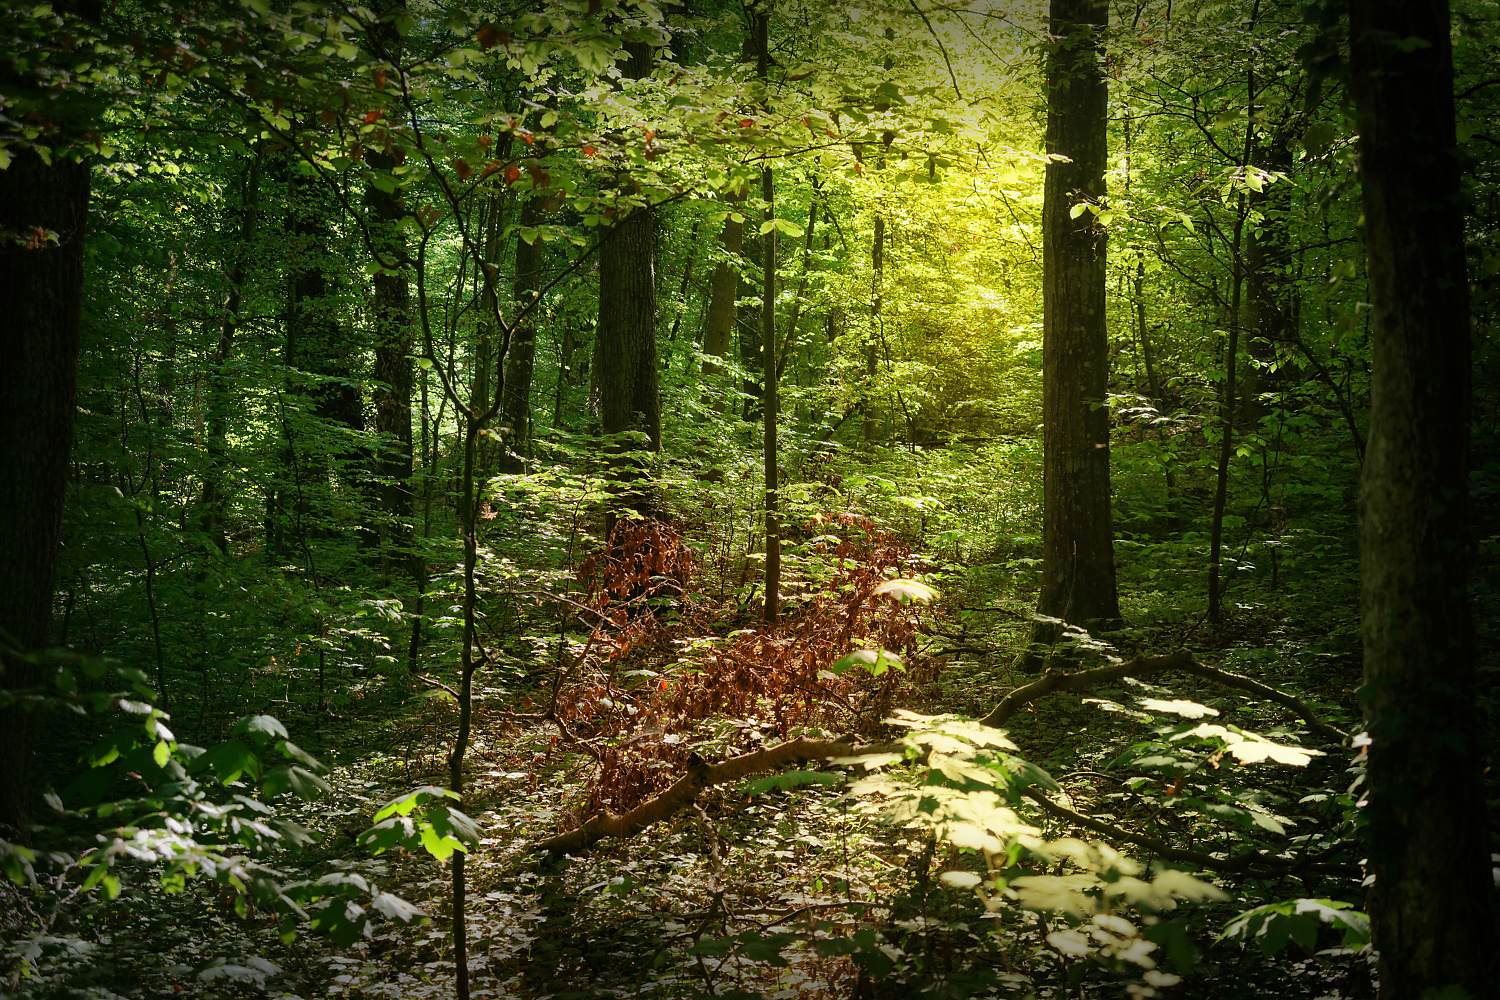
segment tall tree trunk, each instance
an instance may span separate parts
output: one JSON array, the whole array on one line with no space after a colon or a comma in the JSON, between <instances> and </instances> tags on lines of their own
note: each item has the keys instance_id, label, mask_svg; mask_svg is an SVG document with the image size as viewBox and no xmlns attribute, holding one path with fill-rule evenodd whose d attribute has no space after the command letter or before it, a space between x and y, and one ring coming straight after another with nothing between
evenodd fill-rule
<instances>
[{"instance_id":1,"label":"tall tree trunk","mask_svg":"<svg viewBox=\"0 0 1500 1000\"><path fill-rule=\"evenodd\" d=\"M471 388L471 398L481 401L491 399L491 375L500 376L499 365L503 365L505 357L496 358L496 341L501 335L493 322L499 307L498 294L494 277L476 273L475 278L480 284L480 304ZM482 228L484 235L484 260L497 266L502 252L502 237L505 225L507 194L498 193L491 196L485 205L482 215ZM487 479L494 465L497 448L488 434L483 434L477 439L479 476Z\"/></svg>"},{"instance_id":2,"label":"tall tree trunk","mask_svg":"<svg viewBox=\"0 0 1500 1000\"><path fill-rule=\"evenodd\" d=\"M23 656L41 649L48 641L73 434L84 268L84 244L90 192L89 164L58 154L48 165L34 151L24 150L0 174L0 358L0 399L0 527L0 683L8 692L32 687L45 680L42 667ZM30 766L37 721L32 713L14 706L0 710L0 836L24 838L30 803ZM99 4L58 4L60 8L98 19ZM5 88L37 86L35 79L15 79L8 68L0 76Z\"/></svg>"},{"instance_id":3,"label":"tall tree trunk","mask_svg":"<svg viewBox=\"0 0 1500 1000\"><path fill-rule=\"evenodd\" d=\"M705 326L703 353L712 358L723 358L727 353L735 325L738 290L738 271L731 260L721 260L715 266L711 282L710 298ZM743 220L726 219L719 241L725 257L734 258L740 254L743 246ZM713 375L720 370L719 366L706 358L703 364L704 376ZM731 201L732 210L738 211L734 204L740 199L734 197Z\"/></svg>"},{"instance_id":4,"label":"tall tree trunk","mask_svg":"<svg viewBox=\"0 0 1500 1000\"><path fill-rule=\"evenodd\" d=\"M768 165L762 171L762 197L765 203L766 221L774 224L763 235L761 324L762 344L764 440L763 444L764 524L766 547L763 618L766 623L774 625L778 619L781 567L779 501L778 427L779 397L776 328L777 231L775 227L775 196L774 173ZM755 32L758 54L758 74L762 80L767 80L769 68L769 34L771 13L769 7L757 17Z\"/></svg>"},{"instance_id":5,"label":"tall tree trunk","mask_svg":"<svg viewBox=\"0 0 1500 1000\"><path fill-rule=\"evenodd\" d=\"M228 290L208 378L206 437L207 463L200 501L199 525L221 551L228 551L224 524L226 496L225 481L228 474L228 419L234 393L227 373L241 314L251 248L259 222L259 192L262 169L260 152L252 151L242 174L238 205L231 209L226 219L229 242Z\"/></svg>"},{"instance_id":6,"label":"tall tree trunk","mask_svg":"<svg viewBox=\"0 0 1500 1000\"><path fill-rule=\"evenodd\" d=\"M879 348L883 337L883 284L885 253L886 219L883 214L876 212L872 244L872 277L871 330L865 345L865 392L862 437L865 442L872 443L879 439L879 413L873 399L874 385L878 375ZM895 137L895 132L887 130L882 135L882 154L889 149ZM893 55L888 55L883 61L883 69L888 72L894 68L895 62ZM894 28L887 28L883 34L887 42L895 41ZM883 170L887 162L883 154L877 162L878 169Z\"/></svg>"},{"instance_id":7,"label":"tall tree trunk","mask_svg":"<svg viewBox=\"0 0 1500 1000\"><path fill-rule=\"evenodd\" d=\"M675 313L668 338L668 342L675 342L681 327L682 319L688 310L689 296L693 272L698 261L698 241L701 224L701 219L695 220L689 235L687 253L674 306Z\"/></svg>"},{"instance_id":8,"label":"tall tree trunk","mask_svg":"<svg viewBox=\"0 0 1500 1000\"><path fill-rule=\"evenodd\" d=\"M529 243L518 234L516 247L514 289L517 314L505 361L504 396L500 419L509 429L506 452L501 456L500 467L504 472L517 473L524 470L524 457L530 449L531 391L535 359L537 322L540 314L539 304L535 302L541 287L542 241ZM543 219L542 198L532 197L525 202L521 210L520 225L523 229L538 226Z\"/></svg>"},{"instance_id":9,"label":"tall tree trunk","mask_svg":"<svg viewBox=\"0 0 1500 1000\"><path fill-rule=\"evenodd\" d=\"M877 213L874 219L874 229L872 245L872 277L871 328L865 344L865 395L862 434L864 441L872 443L879 439L878 412L873 399L874 384L878 374L878 350L883 308L883 285L885 230L885 217Z\"/></svg>"},{"instance_id":10,"label":"tall tree trunk","mask_svg":"<svg viewBox=\"0 0 1500 1000\"><path fill-rule=\"evenodd\" d=\"M1056 39L1048 60L1047 152L1067 157L1046 166L1043 217L1044 360L1043 365L1044 456L1044 524L1043 571L1038 613L1083 627L1109 626L1119 621L1111 531L1109 428L1105 400L1109 365L1105 309L1105 231L1091 210L1073 216L1072 208L1081 202L1100 206L1105 194L1107 90L1100 63L1100 47L1109 9L1103 0L1051 0L1051 30ZM1051 644L1059 630L1053 623L1038 623L1032 641Z\"/></svg>"},{"instance_id":11,"label":"tall tree trunk","mask_svg":"<svg viewBox=\"0 0 1500 1000\"><path fill-rule=\"evenodd\" d=\"M1263 374L1261 366L1276 359L1278 345L1297 343L1297 290L1289 275L1291 259L1289 225L1292 185L1289 181L1276 181L1249 195L1249 210L1262 218L1246 235L1246 320L1248 356L1259 364L1250 364L1242 380L1243 410L1240 421L1250 427L1268 410L1261 400L1262 393L1275 391L1285 380L1279 368ZM1272 173L1287 173L1293 166L1290 136L1277 133L1256 151L1251 162Z\"/></svg>"},{"instance_id":12,"label":"tall tree trunk","mask_svg":"<svg viewBox=\"0 0 1500 1000\"><path fill-rule=\"evenodd\" d=\"M416 560L399 552L411 546L413 509L412 477L414 469L412 419L413 368L411 358L414 347L409 280L404 268L377 272L373 279L372 317L374 330L374 402L377 436L373 468L378 484L378 505L384 521L382 528L382 567L388 574L395 566L404 566L414 579L422 575ZM394 266L405 256L405 240L398 227L404 213L394 192L385 192L371 185L366 194L372 213L371 227L377 261ZM371 149L365 159L376 170L387 171L396 165L393 157Z\"/></svg>"},{"instance_id":13,"label":"tall tree trunk","mask_svg":"<svg viewBox=\"0 0 1500 1000\"><path fill-rule=\"evenodd\" d=\"M643 205L615 222L615 231L601 244L599 260L599 312L595 337L592 369L602 434L616 436L611 445L616 478L621 487L620 504L646 514L654 504L638 485L645 476L645 452L659 452L661 445L661 417L656 336L655 241L655 212ZM649 74L654 55L649 45L629 42L621 73L636 80ZM606 540L612 536L617 513L606 514ZM629 439L632 434L645 437L644 442Z\"/></svg>"},{"instance_id":14,"label":"tall tree trunk","mask_svg":"<svg viewBox=\"0 0 1500 1000\"><path fill-rule=\"evenodd\" d=\"M600 252L600 301L592 364L602 434L619 436L611 445L615 455L616 474L625 488L624 505L643 511L650 505L634 486L644 475L642 451L658 452L661 441L661 419L657 366L655 281L654 277L654 213L641 207L616 224L616 231L603 243ZM645 443L628 441L624 436L632 432L645 435ZM608 517L607 531L612 532L615 518Z\"/></svg>"},{"instance_id":15,"label":"tall tree trunk","mask_svg":"<svg viewBox=\"0 0 1500 1000\"><path fill-rule=\"evenodd\" d=\"M784 375L789 358L801 353L796 331L801 317L802 302L805 296L811 270L811 252L818 219L818 202L815 198L810 205L807 228L804 237L801 272L777 359L776 370L778 379ZM818 182L814 180L814 193L818 191ZM797 377L794 369L794 383Z\"/></svg>"},{"instance_id":16,"label":"tall tree trunk","mask_svg":"<svg viewBox=\"0 0 1500 1000\"><path fill-rule=\"evenodd\" d=\"M1222 623L1222 541L1231 463L1234 457L1235 423L1238 390L1237 373L1241 340L1243 296L1246 281L1247 265L1244 242L1250 209L1249 197L1242 191L1237 197L1235 218L1229 250L1231 269L1231 289L1227 312L1228 339L1224 356L1224 374L1219 393L1221 433L1210 532L1210 551L1207 593L1207 618L1212 624ZM1246 129L1242 153L1238 166L1242 173L1252 170L1251 158L1255 143L1257 84L1253 60L1247 72ZM1259 17L1260 0L1256 0L1249 21L1252 30Z\"/></svg>"},{"instance_id":17,"label":"tall tree trunk","mask_svg":"<svg viewBox=\"0 0 1500 1000\"><path fill-rule=\"evenodd\" d=\"M1500 970L1485 798L1480 774L1485 752L1476 710L1475 651L1467 584L1470 553L1468 506L1471 334L1458 154L1456 146L1448 4L1443 0L1355 0L1350 6L1351 69L1360 130L1360 168L1373 319L1370 427L1361 486L1360 521L1365 718L1369 736L1365 838L1373 881L1369 897L1382 1000L1408 1000L1458 984L1473 998L1491 995Z\"/></svg>"},{"instance_id":18,"label":"tall tree trunk","mask_svg":"<svg viewBox=\"0 0 1500 1000\"><path fill-rule=\"evenodd\" d=\"M296 256L291 281L291 319L288 336L288 359L294 367L327 379L309 390L318 417L359 433L365 429L362 403L354 375L359 346L348 325L341 320L336 302L337 278L328 271L333 256L329 245L332 235L329 217L332 209L318 181L297 174L292 181L291 233Z\"/></svg>"},{"instance_id":19,"label":"tall tree trunk","mask_svg":"<svg viewBox=\"0 0 1500 1000\"><path fill-rule=\"evenodd\" d=\"M288 368L312 378L292 390L310 401L314 417L351 433L322 444L315 443L287 410L282 421L286 440L283 453L284 475L295 498L290 507L298 545L305 550L312 527L333 513L330 472L355 490L363 490L357 472L347 466L356 453L353 441L365 431L362 398L353 372L359 353L349 325L342 320L335 297L337 278L330 272L332 231L330 224L331 204L319 180L300 174L297 162L288 155L284 161L290 174L288 231L291 239L292 267L289 277L285 356ZM289 506L279 498L271 515L269 548L287 550L283 513ZM373 545L376 536L362 527L358 534L362 545Z\"/></svg>"}]
</instances>

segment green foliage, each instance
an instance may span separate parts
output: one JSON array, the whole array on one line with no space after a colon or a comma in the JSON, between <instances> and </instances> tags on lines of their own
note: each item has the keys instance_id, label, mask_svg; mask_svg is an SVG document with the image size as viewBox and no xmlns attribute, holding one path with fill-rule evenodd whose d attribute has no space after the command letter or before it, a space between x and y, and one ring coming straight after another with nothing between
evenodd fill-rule
<instances>
[{"instance_id":1,"label":"green foliage","mask_svg":"<svg viewBox=\"0 0 1500 1000\"><path fill-rule=\"evenodd\" d=\"M448 800L458 800L461 796L448 789L426 786L393 800L375 814L372 827L359 834L356 841L375 855L397 846L409 851L423 850L439 861L446 861L456 851L468 851L479 843L479 833L471 819L448 804Z\"/></svg>"},{"instance_id":2,"label":"green foliage","mask_svg":"<svg viewBox=\"0 0 1500 1000\"><path fill-rule=\"evenodd\" d=\"M1352 904L1335 900L1302 898L1267 904L1242 913L1226 926L1219 940L1235 940L1247 945L1253 942L1268 958L1275 955L1293 941L1309 954L1316 950L1320 930L1326 928L1340 935L1340 949L1361 949L1370 942L1370 924L1367 915L1352 910Z\"/></svg>"}]
</instances>

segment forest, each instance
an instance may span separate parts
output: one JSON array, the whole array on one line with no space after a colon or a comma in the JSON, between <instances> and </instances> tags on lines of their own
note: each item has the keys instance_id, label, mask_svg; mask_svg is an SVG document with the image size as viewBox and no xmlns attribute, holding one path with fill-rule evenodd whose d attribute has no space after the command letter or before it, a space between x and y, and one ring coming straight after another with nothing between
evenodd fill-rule
<instances>
[{"instance_id":1,"label":"forest","mask_svg":"<svg viewBox=\"0 0 1500 1000\"><path fill-rule=\"evenodd\" d=\"M1346 998L1483 1000L1500 980L1500 656L1500 2L1492 0L56 0L0 1L0 996L22 997L966 998Z\"/></svg>"}]
</instances>

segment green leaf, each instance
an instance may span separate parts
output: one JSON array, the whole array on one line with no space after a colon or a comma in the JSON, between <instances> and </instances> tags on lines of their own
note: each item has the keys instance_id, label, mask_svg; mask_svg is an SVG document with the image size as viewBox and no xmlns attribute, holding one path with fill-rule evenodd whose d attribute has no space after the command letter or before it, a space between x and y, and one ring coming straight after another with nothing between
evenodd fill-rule
<instances>
[{"instance_id":1,"label":"green leaf","mask_svg":"<svg viewBox=\"0 0 1500 1000\"><path fill-rule=\"evenodd\" d=\"M1315 156L1320 155L1328 149L1337 137L1338 131L1334 125L1325 122L1312 125L1304 134L1302 138L1302 145L1309 154Z\"/></svg>"},{"instance_id":2,"label":"green leaf","mask_svg":"<svg viewBox=\"0 0 1500 1000\"><path fill-rule=\"evenodd\" d=\"M389 893L379 893L372 899L371 904L373 908L387 918L405 923L409 923L413 918L420 917L424 915L421 909L401 898Z\"/></svg>"},{"instance_id":3,"label":"green leaf","mask_svg":"<svg viewBox=\"0 0 1500 1000\"><path fill-rule=\"evenodd\" d=\"M227 785L239 779L241 775L248 774L258 783L261 773L261 764L255 752L246 744L238 740L230 740L216 746L192 759L189 764L188 772L194 774L210 770L221 784Z\"/></svg>"},{"instance_id":4,"label":"green leaf","mask_svg":"<svg viewBox=\"0 0 1500 1000\"><path fill-rule=\"evenodd\" d=\"M895 579L884 582L873 590L874 595L888 594L904 602L913 601L924 603L930 602L937 596L937 592L929 586L918 581L909 579Z\"/></svg>"},{"instance_id":5,"label":"green leaf","mask_svg":"<svg viewBox=\"0 0 1500 1000\"><path fill-rule=\"evenodd\" d=\"M288 739L288 734L283 725L274 717L263 715L244 716L233 728L232 733L236 735L248 735L257 745L264 745L274 739Z\"/></svg>"},{"instance_id":6,"label":"green leaf","mask_svg":"<svg viewBox=\"0 0 1500 1000\"><path fill-rule=\"evenodd\" d=\"M301 763L314 772L321 772L326 770L318 760L298 747L289 740L283 740L279 745L282 752L285 756Z\"/></svg>"},{"instance_id":7,"label":"green leaf","mask_svg":"<svg viewBox=\"0 0 1500 1000\"><path fill-rule=\"evenodd\" d=\"M328 937L336 944L342 947L348 947L361 937L368 921L367 916L362 908L351 902L335 898L314 913L312 924L314 930Z\"/></svg>"},{"instance_id":8,"label":"green leaf","mask_svg":"<svg viewBox=\"0 0 1500 1000\"><path fill-rule=\"evenodd\" d=\"M399 845L413 851L418 845L416 824L411 818L402 816L384 819L359 834L356 838L356 844L376 855Z\"/></svg>"},{"instance_id":9,"label":"green leaf","mask_svg":"<svg viewBox=\"0 0 1500 1000\"><path fill-rule=\"evenodd\" d=\"M899 655L883 649L877 650L859 650L846 655L829 666L830 671L836 675L840 675L857 666L865 666L873 676L881 676L892 666L900 669L903 665L903 660Z\"/></svg>"},{"instance_id":10,"label":"green leaf","mask_svg":"<svg viewBox=\"0 0 1500 1000\"><path fill-rule=\"evenodd\" d=\"M432 799L450 798L456 800L460 798L458 794L448 789L431 785L421 787L392 800L374 815L374 821L378 822L392 815L408 816L421 804Z\"/></svg>"},{"instance_id":11,"label":"green leaf","mask_svg":"<svg viewBox=\"0 0 1500 1000\"><path fill-rule=\"evenodd\" d=\"M261 785L262 795L265 799L270 799L285 792L289 791L304 799L311 799L322 793L331 792L331 787L326 781L309 771L297 765L284 765L270 770L266 773Z\"/></svg>"}]
</instances>

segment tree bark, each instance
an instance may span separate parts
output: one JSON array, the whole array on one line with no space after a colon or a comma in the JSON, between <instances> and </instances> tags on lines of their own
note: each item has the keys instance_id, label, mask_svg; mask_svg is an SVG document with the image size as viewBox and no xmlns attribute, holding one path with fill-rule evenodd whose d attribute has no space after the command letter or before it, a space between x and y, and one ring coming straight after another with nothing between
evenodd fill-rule
<instances>
[{"instance_id":1,"label":"tree bark","mask_svg":"<svg viewBox=\"0 0 1500 1000\"><path fill-rule=\"evenodd\" d=\"M221 551L227 551L228 546L224 524L226 495L225 480L228 474L228 420L233 394L226 368L233 349L243 302L244 285L248 279L248 259L259 222L259 193L262 169L260 152L252 151L242 177L239 204L228 212L229 247L228 290L208 380L206 435L207 462L199 506L199 525Z\"/></svg>"},{"instance_id":2,"label":"tree bark","mask_svg":"<svg viewBox=\"0 0 1500 1000\"><path fill-rule=\"evenodd\" d=\"M46 679L42 666L23 657L44 648L48 640L73 434L84 266L84 246L90 191L89 165L58 152L49 166L32 150L23 150L0 173L0 353L0 396L5 402L0 411L0 666L0 682L8 692L31 688ZM30 766L37 721L33 713L14 706L0 709L0 836L24 838L30 803Z\"/></svg>"},{"instance_id":3,"label":"tree bark","mask_svg":"<svg viewBox=\"0 0 1500 1000\"><path fill-rule=\"evenodd\" d=\"M875 383L878 376L878 349L883 309L883 281L885 238L885 217L877 213L873 221L871 325L869 335L864 346L865 356L865 401L862 434L864 442L873 443L879 439L879 413L873 396Z\"/></svg>"},{"instance_id":4,"label":"tree bark","mask_svg":"<svg viewBox=\"0 0 1500 1000\"><path fill-rule=\"evenodd\" d=\"M619 436L613 444L617 476L624 484L635 484L644 474L642 453L660 450L661 424L655 332L656 314L654 271L654 214L647 208L638 208L616 225L616 231L600 246L600 315L595 337L593 369L602 434ZM625 505L643 510L646 500L628 485ZM644 435L645 441L632 443L623 436L633 433ZM614 528L610 517L607 530Z\"/></svg>"},{"instance_id":5,"label":"tree bark","mask_svg":"<svg viewBox=\"0 0 1500 1000\"><path fill-rule=\"evenodd\" d=\"M721 359L727 354L735 324L736 310L735 305L738 295L738 271L729 260L721 260L716 265L712 276L710 298L704 334L703 354ZM743 246L743 222L726 219L720 238L720 245L725 255L732 258L739 255ZM709 376L719 372L721 367L706 358L703 364L703 375ZM739 199L731 198L732 211Z\"/></svg>"},{"instance_id":6,"label":"tree bark","mask_svg":"<svg viewBox=\"0 0 1500 1000\"><path fill-rule=\"evenodd\" d=\"M537 322L540 310L534 306L534 300L540 294L541 280L542 246L540 239L530 244L518 234L516 248L514 288L517 315L505 361L504 396L500 420L509 428L506 451L502 454L500 464L502 471L515 474L524 470L524 457L528 450L531 418L531 391L535 359ZM542 199L532 196L522 207L519 223L523 229L538 226L543 218Z\"/></svg>"},{"instance_id":7,"label":"tree bark","mask_svg":"<svg viewBox=\"0 0 1500 1000\"><path fill-rule=\"evenodd\" d=\"M1471 336L1447 0L1355 0L1350 6L1351 70L1360 131L1360 168L1373 321L1370 427L1361 484L1360 521L1365 718L1369 736L1365 833L1373 882L1369 897L1382 1000L1405 1000L1458 984L1473 997L1489 996L1500 969L1485 799L1481 778L1484 748L1476 711L1475 654L1467 581L1470 552L1468 503Z\"/></svg>"},{"instance_id":8,"label":"tree bark","mask_svg":"<svg viewBox=\"0 0 1500 1000\"><path fill-rule=\"evenodd\" d=\"M1044 524L1043 573L1038 613L1083 627L1109 627L1119 621L1111 527L1109 425L1105 401L1109 366L1105 309L1105 230L1088 209L1074 217L1072 208L1082 202L1101 207L1105 191L1107 89L1100 65L1100 37L1108 19L1108 4L1099 0L1052 0L1050 14L1054 45L1048 60L1047 152L1069 158L1048 163L1045 176L1043 222L1044 359L1043 364L1044 454ZM1060 632L1054 623L1038 623L1032 642L1052 643Z\"/></svg>"},{"instance_id":9,"label":"tree bark","mask_svg":"<svg viewBox=\"0 0 1500 1000\"><path fill-rule=\"evenodd\" d=\"M639 487L646 474L646 455L661 449L661 420L656 332L655 243L655 213L647 206L640 206L615 221L614 230L599 246L599 311L593 351L592 374L602 434L615 437L610 446L615 480L620 491L619 506L645 514L653 508L651 498ZM621 74L634 80L650 75L654 52L648 44L631 42L624 47L628 57L620 66ZM605 538L611 538L618 513L606 513Z\"/></svg>"},{"instance_id":10,"label":"tree bark","mask_svg":"<svg viewBox=\"0 0 1500 1000\"><path fill-rule=\"evenodd\" d=\"M373 278L374 378L377 385L373 392L377 437L373 470L377 480L379 509L385 520L382 526L382 565L386 572L403 564L415 580L422 575L415 559L398 554L411 545L414 508L412 482L414 468L412 421L413 371L411 357L414 347L409 281L404 270L378 272ZM383 264L394 264L405 255L405 242L398 226L404 214L396 194L382 191L372 185L367 192L375 254ZM372 149L365 157L375 170L387 171L396 165L393 156Z\"/></svg>"}]
</instances>

